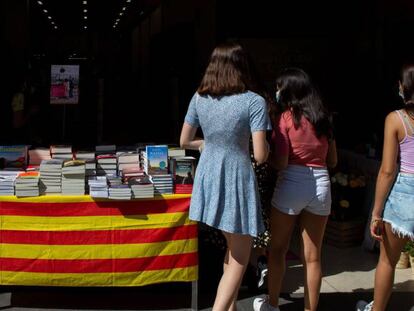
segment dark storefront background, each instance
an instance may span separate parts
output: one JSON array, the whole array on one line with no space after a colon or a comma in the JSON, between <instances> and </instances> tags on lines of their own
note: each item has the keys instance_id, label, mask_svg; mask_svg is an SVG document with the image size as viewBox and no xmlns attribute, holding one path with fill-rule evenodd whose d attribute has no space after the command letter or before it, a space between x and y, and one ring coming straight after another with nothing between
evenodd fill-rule
<instances>
[{"instance_id":1,"label":"dark storefront background","mask_svg":"<svg viewBox=\"0 0 414 311\"><path fill-rule=\"evenodd\" d=\"M1 52L2 90L0 94L1 116L1 142L13 143L10 102L16 82L27 74L40 91L39 102L40 110L33 128L40 133L42 144L67 143L82 146L93 146L98 143L131 144L142 142L177 142L182 122L189 100L197 87L210 54L216 44L228 40L238 40L248 49L269 91L274 93L273 82L281 68L291 66L300 67L309 72L318 86L328 106L335 114L335 122L339 146L354 149L362 149L365 144L381 140L383 121L386 113L401 106L397 87L398 71L403 62L414 62L414 5L412 1L353 1L333 2L329 5L306 1L164 0L132 0L115 30L113 24L125 1L87 1L88 19L84 21L82 1L69 1L45 0L42 7L34 0L3 0L0 9L2 46ZM80 105L65 107L48 105L50 64L81 64ZM42 10L46 7L59 28L54 30Z\"/></svg>"}]
</instances>

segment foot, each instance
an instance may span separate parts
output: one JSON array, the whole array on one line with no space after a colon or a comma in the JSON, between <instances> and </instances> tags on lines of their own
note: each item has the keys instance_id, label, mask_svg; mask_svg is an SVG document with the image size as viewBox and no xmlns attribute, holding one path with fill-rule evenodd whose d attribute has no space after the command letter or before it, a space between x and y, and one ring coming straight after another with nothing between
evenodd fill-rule
<instances>
[{"instance_id":1,"label":"foot","mask_svg":"<svg viewBox=\"0 0 414 311\"><path fill-rule=\"evenodd\" d=\"M369 303L365 301L361 300L362 301L358 301L356 305L356 311L372 311L373 306L373 302Z\"/></svg>"},{"instance_id":2,"label":"foot","mask_svg":"<svg viewBox=\"0 0 414 311\"><path fill-rule=\"evenodd\" d=\"M266 297L256 298L254 299L253 304L253 310L256 311L280 311L280 309L276 307L271 306L269 303L268 296L264 296Z\"/></svg>"}]
</instances>

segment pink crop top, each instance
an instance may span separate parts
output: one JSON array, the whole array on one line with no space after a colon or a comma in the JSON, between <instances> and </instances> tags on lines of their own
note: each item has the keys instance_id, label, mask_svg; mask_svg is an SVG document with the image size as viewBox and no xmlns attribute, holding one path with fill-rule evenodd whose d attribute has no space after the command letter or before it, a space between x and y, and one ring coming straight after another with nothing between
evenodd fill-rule
<instances>
[{"instance_id":1,"label":"pink crop top","mask_svg":"<svg viewBox=\"0 0 414 311\"><path fill-rule=\"evenodd\" d=\"M295 128L291 111L286 111L277 118L274 130L272 136L272 140L275 145L275 151L277 155L282 156L288 155L288 164L315 167L326 167L326 160L328 149L328 141L327 137L323 136L319 138L317 137L312 124L302 115L301 124L300 128Z\"/></svg>"},{"instance_id":2,"label":"pink crop top","mask_svg":"<svg viewBox=\"0 0 414 311\"><path fill-rule=\"evenodd\" d=\"M405 136L403 140L399 143L400 147L400 171L407 173L414 173L414 135L414 129L411 123L408 119L409 118L405 112L401 110L396 111L400 118L403 124L405 132ZM407 128L410 129L411 135L408 135L408 131Z\"/></svg>"}]
</instances>

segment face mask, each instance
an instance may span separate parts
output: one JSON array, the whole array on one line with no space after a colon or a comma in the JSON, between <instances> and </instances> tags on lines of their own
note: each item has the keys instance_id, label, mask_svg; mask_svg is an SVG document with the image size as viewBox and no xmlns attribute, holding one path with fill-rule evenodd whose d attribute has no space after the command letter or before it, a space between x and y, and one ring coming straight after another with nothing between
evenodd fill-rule
<instances>
[{"instance_id":1,"label":"face mask","mask_svg":"<svg viewBox=\"0 0 414 311\"><path fill-rule=\"evenodd\" d=\"M403 92L400 87L399 90L399 96L404 100L405 100Z\"/></svg>"},{"instance_id":2,"label":"face mask","mask_svg":"<svg viewBox=\"0 0 414 311\"><path fill-rule=\"evenodd\" d=\"M280 103L280 99L281 95L280 96L280 91L279 89L276 93L276 95L275 100L276 98L276 103Z\"/></svg>"}]
</instances>

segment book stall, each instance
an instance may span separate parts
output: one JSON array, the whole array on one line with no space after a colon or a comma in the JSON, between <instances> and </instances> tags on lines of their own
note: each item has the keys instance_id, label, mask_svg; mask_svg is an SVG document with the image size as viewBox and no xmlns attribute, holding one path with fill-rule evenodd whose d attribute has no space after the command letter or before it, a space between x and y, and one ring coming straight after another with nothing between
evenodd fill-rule
<instances>
[{"instance_id":1,"label":"book stall","mask_svg":"<svg viewBox=\"0 0 414 311\"><path fill-rule=\"evenodd\" d=\"M185 150L164 145L154 145L120 148L113 145L96 146L95 150L75 150L70 146L56 146L29 149L25 146L0 146L1 167L0 172L0 285L47 286L140 286L165 282L193 282L192 297L192 308L197 303L198 255L198 235L197 224L191 221L188 216L196 158L186 156Z\"/></svg>"}]
</instances>

